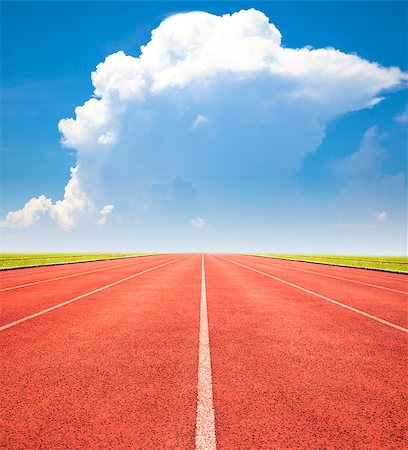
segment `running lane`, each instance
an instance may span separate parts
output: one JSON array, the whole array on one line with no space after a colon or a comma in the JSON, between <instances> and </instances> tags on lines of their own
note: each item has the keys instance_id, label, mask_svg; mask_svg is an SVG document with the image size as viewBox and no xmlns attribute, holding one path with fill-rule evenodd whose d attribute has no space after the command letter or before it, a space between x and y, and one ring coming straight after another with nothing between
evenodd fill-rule
<instances>
[{"instance_id":1,"label":"running lane","mask_svg":"<svg viewBox=\"0 0 408 450\"><path fill-rule=\"evenodd\" d=\"M2 391L2 447L7 448L48 448L193 448L195 439L201 272L201 255L190 255L179 260L118 284L46 314L32 319L1 332L3 360L1 375ZM169 255L168 259L177 259L181 255ZM43 290L49 289L47 284L43 284Z\"/></svg>"},{"instance_id":2,"label":"running lane","mask_svg":"<svg viewBox=\"0 0 408 450\"><path fill-rule=\"evenodd\" d=\"M142 256L127 258L115 259L99 261L83 262L48 266L46 265L33 268L24 268L9 270L4 270L0 271L0 290L29 283L34 283L60 277L74 277L78 274L88 272L109 270L110 268L123 266L123 267L138 261L149 261L164 255L152 255L150 256Z\"/></svg>"},{"instance_id":3,"label":"running lane","mask_svg":"<svg viewBox=\"0 0 408 450\"><path fill-rule=\"evenodd\" d=\"M77 270L72 274L70 270L68 275L62 275L31 282L35 284L14 285L12 289L0 291L0 327L14 321L70 300L84 294L88 293L134 274L162 264L165 264L183 255L176 256L172 255L162 255L152 258L133 259L125 263L100 268L89 268L85 271Z\"/></svg>"},{"instance_id":4,"label":"running lane","mask_svg":"<svg viewBox=\"0 0 408 450\"><path fill-rule=\"evenodd\" d=\"M332 272L332 266L326 266L324 271L319 270L320 265L308 264L308 268L300 267L296 264L292 265L282 265L275 260L271 260L267 258L260 258L244 255L225 256L227 259L275 277L311 291L360 310L408 329L407 307L408 303L408 288L407 284L408 276L403 275L405 283L401 282L398 286L384 286L383 280L361 279L360 270L357 270L357 280L354 274L355 269L348 269L347 274L339 275L336 270ZM383 272L382 276L389 275Z\"/></svg>"},{"instance_id":5,"label":"running lane","mask_svg":"<svg viewBox=\"0 0 408 450\"><path fill-rule=\"evenodd\" d=\"M408 444L404 439L405 410L404 379L407 359L406 355L407 335L399 330L378 322L225 260L210 254L206 259L206 278L216 435L218 448L303 448L407 448Z\"/></svg>"},{"instance_id":6,"label":"running lane","mask_svg":"<svg viewBox=\"0 0 408 450\"><path fill-rule=\"evenodd\" d=\"M336 265L333 265L318 263L287 260L277 258L247 255L238 255L240 256L249 258L254 261L256 260L266 262L275 266L295 268L307 271L311 271L348 278L367 283L379 284L383 286L396 289L400 289L408 291L408 274L403 274L389 271L389 272L378 270L372 270L360 268L354 268Z\"/></svg>"}]
</instances>

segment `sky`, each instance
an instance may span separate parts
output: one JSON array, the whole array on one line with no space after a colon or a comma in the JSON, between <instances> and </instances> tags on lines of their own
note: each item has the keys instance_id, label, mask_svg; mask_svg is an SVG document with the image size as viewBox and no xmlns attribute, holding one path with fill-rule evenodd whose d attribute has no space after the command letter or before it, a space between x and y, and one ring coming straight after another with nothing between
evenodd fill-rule
<instances>
[{"instance_id":1,"label":"sky","mask_svg":"<svg viewBox=\"0 0 408 450\"><path fill-rule=\"evenodd\" d=\"M1 192L0 235L2 251L118 251L181 252L185 251L374 254L407 254L407 41L407 2L264 2L88 2L1 2Z\"/></svg>"}]
</instances>

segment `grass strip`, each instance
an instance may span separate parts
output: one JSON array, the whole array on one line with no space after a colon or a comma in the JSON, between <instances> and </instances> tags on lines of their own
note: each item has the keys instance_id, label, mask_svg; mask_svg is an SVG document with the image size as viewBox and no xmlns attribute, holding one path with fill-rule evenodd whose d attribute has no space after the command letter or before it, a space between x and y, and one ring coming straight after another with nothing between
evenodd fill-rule
<instances>
[{"instance_id":1,"label":"grass strip","mask_svg":"<svg viewBox=\"0 0 408 450\"><path fill-rule=\"evenodd\" d=\"M55 253L37 254L29 253L31 254L15 253L12 254L8 253L0 253L0 269L19 268L42 265L59 264L64 263L86 261L123 258L133 256L141 256L146 255L139 253L85 253Z\"/></svg>"}]
</instances>

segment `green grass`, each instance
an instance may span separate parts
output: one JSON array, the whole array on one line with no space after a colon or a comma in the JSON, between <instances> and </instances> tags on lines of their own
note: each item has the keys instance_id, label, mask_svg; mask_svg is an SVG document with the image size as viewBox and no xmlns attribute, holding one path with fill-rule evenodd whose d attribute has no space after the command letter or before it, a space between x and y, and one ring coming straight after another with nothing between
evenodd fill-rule
<instances>
[{"instance_id":1,"label":"green grass","mask_svg":"<svg viewBox=\"0 0 408 450\"><path fill-rule=\"evenodd\" d=\"M365 256L343 255L314 255L306 254L308 255L292 254L256 254L259 256L266 256L276 258L299 260L307 261L328 263L332 264L345 265L356 267L370 268L374 268L386 270L404 272L408 273L408 257L402 256Z\"/></svg>"},{"instance_id":2,"label":"green grass","mask_svg":"<svg viewBox=\"0 0 408 450\"><path fill-rule=\"evenodd\" d=\"M137 256L141 256L144 254L126 253L55 253L37 254L29 253L31 254L16 253L12 254L8 253L0 253L0 268L10 268L52 264L79 261L121 258L119 257Z\"/></svg>"}]
</instances>

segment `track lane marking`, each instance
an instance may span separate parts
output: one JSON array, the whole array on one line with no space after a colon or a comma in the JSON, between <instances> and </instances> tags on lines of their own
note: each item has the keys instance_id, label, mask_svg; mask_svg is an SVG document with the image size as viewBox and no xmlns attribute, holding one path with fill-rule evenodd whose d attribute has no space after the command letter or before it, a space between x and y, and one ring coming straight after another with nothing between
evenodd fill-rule
<instances>
[{"instance_id":1,"label":"track lane marking","mask_svg":"<svg viewBox=\"0 0 408 450\"><path fill-rule=\"evenodd\" d=\"M199 345L198 379L197 400L196 435L195 448L201 450L211 450L216 449L215 422L215 417L213 403L212 381L210 348L208 326L208 319L206 295L205 268L204 259L204 255L202 255L201 291L200 306L200 322Z\"/></svg>"},{"instance_id":2,"label":"track lane marking","mask_svg":"<svg viewBox=\"0 0 408 450\"><path fill-rule=\"evenodd\" d=\"M32 282L19 285L16 285L5 288L0 289L0 292L2 292L22 288L30 286L59 280L78 276L102 271L111 269L116 268L125 267L133 264L137 261L133 261L128 263L111 266L78 273L51 278L49 279Z\"/></svg>"},{"instance_id":3,"label":"track lane marking","mask_svg":"<svg viewBox=\"0 0 408 450\"><path fill-rule=\"evenodd\" d=\"M360 266L346 266L339 264L324 263L317 261L301 260L281 258L252 254L235 254L238 255L253 256L261 258L266 258L270 260L275 260L299 263L315 264L321 266L328 266L333 268L348 269L359 269L365 272L361 272L362 275L367 276L389 280L401 281L405 281L403 277L407 278L408 272L397 272L389 270L387 272L386 270L376 271L375 268L367 268ZM399 274L400 278L396 278Z\"/></svg>"},{"instance_id":4,"label":"track lane marking","mask_svg":"<svg viewBox=\"0 0 408 450\"><path fill-rule=\"evenodd\" d=\"M347 281L364 285L377 288L399 293L406 295L408 295L408 291L403 291L392 288L387 287L359 281L327 274L325 274L305 269L291 267L279 264L273 264L272 267L281 267L287 269L300 271L314 274L318 275L337 279ZM403 281L405 280L400 280Z\"/></svg>"},{"instance_id":5,"label":"track lane marking","mask_svg":"<svg viewBox=\"0 0 408 450\"><path fill-rule=\"evenodd\" d=\"M243 267L249 270L256 272L280 282L288 285L322 299L349 310L366 317L383 324L408 334L408 329L387 321L376 316L372 315L360 310L340 302L307 289L295 284L250 267L232 260L218 256L219 258L224 260Z\"/></svg>"},{"instance_id":6,"label":"track lane marking","mask_svg":"<svg viewBox=\"0 0 408 450\"><path fill-rule=\"evenodd\" d=\"M183 257L175 259L160 265L142 271L127 277L94 290L78 296L74 298L69 300L53 306L38 312L22 318L7 324L0 327L0 331L3 331L26 321L42 315L64 306L91 295L102 291L126 281L146 273L167 265L178 261L186 257L184 255Z\"/></svg>"}]
</instances>

